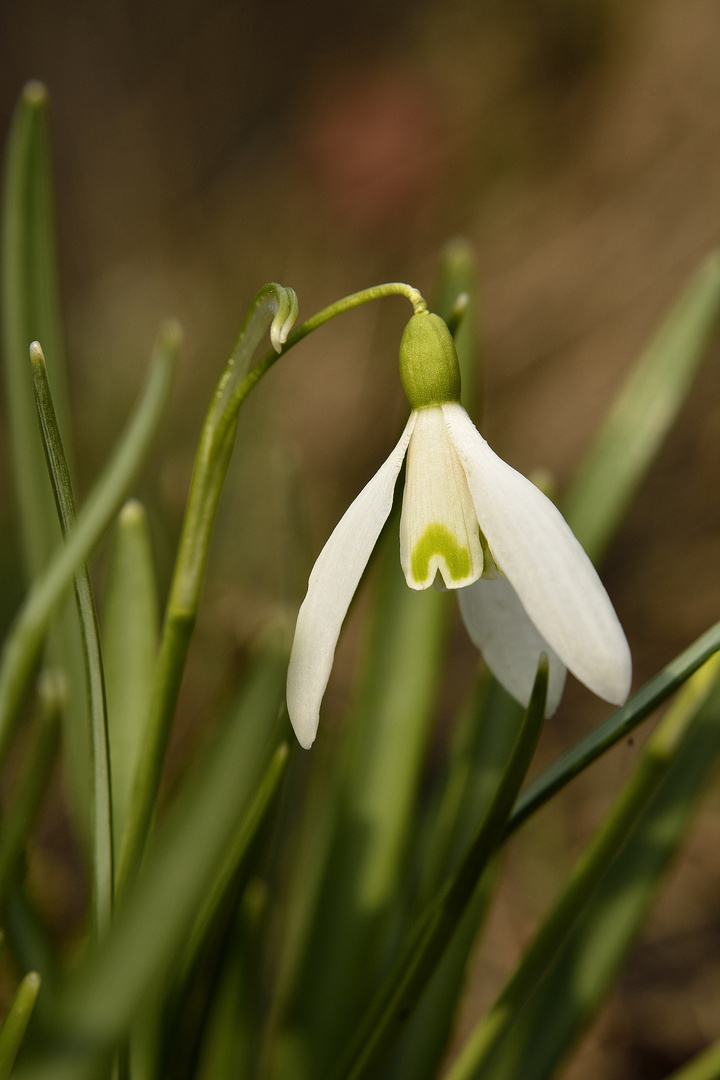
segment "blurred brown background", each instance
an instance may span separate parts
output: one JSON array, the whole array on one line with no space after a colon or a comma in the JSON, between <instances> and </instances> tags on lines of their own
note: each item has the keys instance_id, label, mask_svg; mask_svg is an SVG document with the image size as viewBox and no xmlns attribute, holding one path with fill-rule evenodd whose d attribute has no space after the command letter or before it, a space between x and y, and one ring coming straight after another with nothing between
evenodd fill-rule
<instances>
[{"instance_id":1,"label":"blurred brown background","mask_svg":"<svg viewBox=\"0 0 720 1080\"><path fill-rule=\"evenodd\" d=\"M47 82L51 95L63 296L82 488L93 480L137 393L159 320L175 313L186 331L182 367L173 405L141 492L150 504L161 583L167 580L203 409L253 293L268 279L296 288L303 317L346 293L383 280L408 280L430 295L441 246L454 234L470 237L478 253L486 391L483 431L495 449L521 471L547 466L563 485L632 362L699 261L718 242L719 13L712 0L506 0L278 2L28 0L0 5L0 118L6 131L19 89L30 76ZM298 603L308 568L341 512L387 454L406 411L394 365L407 305L397 299L347 315L312 337L272 372L247 407L221 519L181 720L187 726L223 693L248 639L278 606ZM720 607L720 386L717 343L612 552L603 574L631 642L638 686L718 618ZM660 1077L719 1032L720 958L718 797L709 793L684 856L620 985L568 1074L573 1077ZM638 751L621 746L517 840L468 1006L467 1023L498 985L575 852ZM606 711L574 683L540 750L545 761ZM469 675L475 658L458 631L454 671ZM340 664L329 702L340 710L350 675ZM285 536L300 532L306 547L289 550Z\"/></svg>"}]
</instances>

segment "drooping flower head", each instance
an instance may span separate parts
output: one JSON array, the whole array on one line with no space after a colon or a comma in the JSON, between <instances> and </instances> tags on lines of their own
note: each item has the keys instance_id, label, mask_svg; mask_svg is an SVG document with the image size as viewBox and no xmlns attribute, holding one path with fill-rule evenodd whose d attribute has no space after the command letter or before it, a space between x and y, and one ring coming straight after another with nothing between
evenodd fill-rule
<instances>
[{"instance_id":1,"label":"drooping flower head","mask_svg":"<svg viewBox=\"0 0 720 1080\"><path fill-rule=\"evenodd\" d=\"M482 438L460 403L460 371L453 339L441 317L424 311L411 317L400 344L400 377L412 411L398 445L345 513L324 547L310 575L308 591L299 612L287 678L288 712L300 744L309 749L316 735L321 701L328 681L342 621L392 506L395 484L406 455L407 463L400 527L400 561L409 587L418 591L431 586L438 576L447 589L458 589L461 611L470 635L498 680L523 704L528 703L540 654L545 651L550 663L546 716L555 711L563 690L566 668L600 697L618 705L628 697L632 662L626 638L607 594L591 562L555 505L532 483L500 459Z\"/></svg>"}]
</instances>

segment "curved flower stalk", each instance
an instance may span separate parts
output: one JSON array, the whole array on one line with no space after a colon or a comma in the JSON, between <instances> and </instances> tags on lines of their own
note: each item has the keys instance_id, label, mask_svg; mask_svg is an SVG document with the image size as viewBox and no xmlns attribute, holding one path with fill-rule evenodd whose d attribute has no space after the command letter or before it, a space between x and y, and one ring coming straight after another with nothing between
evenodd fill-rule
<instances>
[{"instance_id":1,"label":"curved flower stalk","mask_svg":"<svg viewBox=\"0 0 720 1080\"><path fill-rule=\"evenodd\" d=\"M441 317L424 312L414 315L405 329L400 350L400 376L412 411L398 445L341 519L322 551L310 575L308 591L299 613L288 673L287 696L289 715L300 744L309 749L316 735L321 701L328 681L342 622L392 505L395 484L405 457L407 466L400 527L400 560L409 587L419 591L441 580L446 588L458 589L462 614L469 632L496 677L524 706L528 703L540 654L548 654L550 667L546 716L555 711L563 690L566 668L598 696L618 705L626 700L631 685L631 658L624 632L594 567L557 508L536 486L500 459L480 435L460 403L460 374L453 339Z\"/></svg>"}]
</instances>

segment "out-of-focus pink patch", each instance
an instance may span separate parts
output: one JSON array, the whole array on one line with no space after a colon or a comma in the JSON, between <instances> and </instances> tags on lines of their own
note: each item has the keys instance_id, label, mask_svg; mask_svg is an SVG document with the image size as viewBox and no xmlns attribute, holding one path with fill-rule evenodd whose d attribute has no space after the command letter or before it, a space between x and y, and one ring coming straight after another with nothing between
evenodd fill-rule
<instances>
[{"instance_id":1,"label":"out-of-focus pink patch","mask_svg":"<svg viewBox=\"0 0 720 1080\"><path fill-rule=\"evenodd\" d=\"M444 179L446 154L439 106L429 87L415 76L392 73L364 72L331 80L323 84L322 96L317 98L306 114L306 134L303 147L313 179L331 211L341 214L348 225L376 227L413 214L422 203L434 202Z\"/></svg>"}]
</instances>

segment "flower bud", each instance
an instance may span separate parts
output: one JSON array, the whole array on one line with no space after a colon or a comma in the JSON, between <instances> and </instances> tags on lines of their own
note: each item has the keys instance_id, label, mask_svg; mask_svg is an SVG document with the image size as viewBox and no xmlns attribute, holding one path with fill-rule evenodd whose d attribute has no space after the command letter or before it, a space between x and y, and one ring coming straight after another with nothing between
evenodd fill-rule
<instances>
[{"instance_id":1,"label":"flower bud","mask_svg":"<svg viewBox=\"0 0 720 1080\"><path fill-rule=\"evenodd\" d=\"M459 365L453 338L442 318L434 314L423 312L412 317L406 327L401 340L399 358L400 374L405 394L412 409L419 409L460 400L461 380Z\"/></svg>"}]
</instances>

